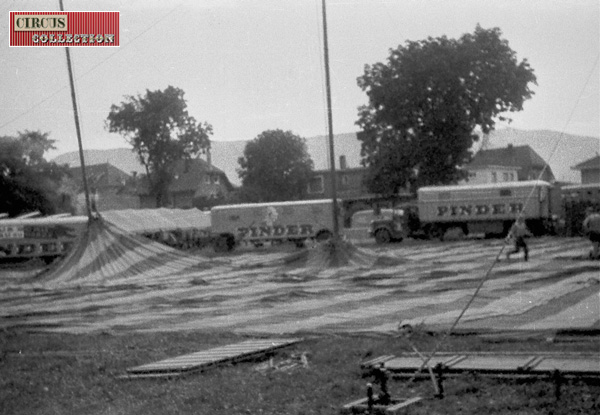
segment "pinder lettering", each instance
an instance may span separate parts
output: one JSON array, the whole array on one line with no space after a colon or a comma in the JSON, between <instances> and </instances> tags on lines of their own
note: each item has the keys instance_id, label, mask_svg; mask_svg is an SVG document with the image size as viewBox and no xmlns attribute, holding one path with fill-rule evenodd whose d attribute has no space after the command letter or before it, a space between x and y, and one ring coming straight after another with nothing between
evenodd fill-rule
<instances>
[{"instance_id":1,"label":"pinder lettering","mask_svg":"<svg viewBox=\"0 0 600 415\"><path fill-rule=\"evenodd\" d=\"M496 204L492 206L493 210L493 214L505 214L506 212L505 205L503 204Z\"/></svg>"},{"instance_id":2,"label":"pinder lettering","mask_svg":"<svg viewBox=\"0 0 600 415\"><path fill-rule=\"evenodd\" d=\"M308 224L302 224L304 225L300 225L300 234L303 235L310 235L314 232L313 231L312 225Z\"/></svg>"},{"instance_id":3,"label":"pinder lettering","mask_svg":"<svg viewBox=\"0 0 600 415\"><path fill-rule=\"evenodd\" d=\"M488 213L489 213L489 207L486 205L476 205L476 214L479 215L484 215Z\"/></svg>"},{"instance_id":4,"label":"pinder lettering","mask_svg":"<svg viewBox=\"0 0 600 415\"><path fill-rule=\"evenodd\" d=\"M460 214L461 216L464 215L470 216L472 213L472 206L470 205L462 205L464 206L460 206Z\"/></svg>"},{"instance_id":5,"label":"pinder lettering","mask_svg":"<svg viewBox=\"0 0 600 415\"><path fill-rule=\"evenodd\" d=\"M523 204L519 203L512 203L509 205L509 209L510 213L520 213L523 209Z\"/></svg>"}]
</instances>

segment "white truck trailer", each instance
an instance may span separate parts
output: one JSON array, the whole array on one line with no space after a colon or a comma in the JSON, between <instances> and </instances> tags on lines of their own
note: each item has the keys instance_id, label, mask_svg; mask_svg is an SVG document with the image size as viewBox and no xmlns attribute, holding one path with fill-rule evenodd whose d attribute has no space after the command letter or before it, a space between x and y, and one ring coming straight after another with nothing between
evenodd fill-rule
<instances>
[{"instance_id":1,"label":"white truck trailer","mask_svg":"<svg viewBox=\"0 0 600 415\"><path fill-rule=\"evenodd\" d=\"M300 246L308 239L325 240L331 237L333 232L333 199L321 200L295 201L216 206L211 209L211 231L215 251L230 251L238 244L245 242L260 245L266 242L279 241L291 241ZM342 224L342 214L338 211L338 224Z\"/></svg>"},{"instance_id":2,"label":"white truck trailer","mask_svg":"<svg viewBox=\"0 0 600 415\"><path fill-rule=\"evenodd\" d=\"M535 236L547 233L553 223L553 215L561 202L554 197L556 192L551 184L544 181L535 180L474 185L440 186L429 186L418 189L418 213L421 227L429 236L443 238L447 231L458 230L465 234L474 234L505 235L518 216L522 216Z\"/></svg>"},{"instance_id":3,"label":"white truck trailer","mask_svg":"<svg viewBox=\"0 0 600 415\"><path fill-rule=\"evenodd\" d=\"M0 219L0 258L25 258L40 257L49 261L59 256L64 255L71 249L86 229L88 222L88 216L55 215L54 216L40 217Z\"/></svg>"}]
</instances>

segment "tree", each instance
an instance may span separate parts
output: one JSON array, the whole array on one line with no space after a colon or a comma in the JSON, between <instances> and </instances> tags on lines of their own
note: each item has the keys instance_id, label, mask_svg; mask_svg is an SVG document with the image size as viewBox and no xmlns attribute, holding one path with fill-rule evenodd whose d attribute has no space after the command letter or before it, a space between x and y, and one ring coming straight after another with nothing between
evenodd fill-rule
<instances>
[{"instance_id":1,"label":"tree","mask_svg":"<svg viewBox=\"0 0 600 415\"><path fill-rule=\"evenodd\" d=\"M269 130L263 132L246 144L243 155L238 160L240 167L238 174L242 181L241 195L246 201L259 202L294 200L300 199L306 194L309 181L312 177L313 163L308 153L305 139L294 134L290 131L274 130Z\"/></svg>"},{"instance_id":2,"label":"tree","mask_svg":"<svg viewBox=\"0 0 600 415\"><path fill-rule=\"evenodd\" d=\"M207 123L198 123L193 117L188 114L184 93L181 89L170 86L163 91L158 90L154 91L147 90L145 96L126 96L126 100L119 105L112 105L106 123L108 131L122 134L137 154L139 161L145 167L151 193L156 199L156 206L160 207L166 204L168 200L168 189L173 177L173 170L177 161L194 158L203 153L210 148L210 141L209 137L212 133L212 126Z\"/></svg>"},{"instance_id":3,"label":"tree","mask_svg":"<svg viewBox=\"0 0 600 415\"><path fill-rule=\"evenodd\" d=\"M27 130L23 133L19 132L17 137L4 136L0 138L0 196L0 211L13 216L38 210L43 214L51 214L71 207L64 204L59 190L62 180L67 174L67 168L45 160L44 153L54 148L54 140L48 139L48 133Z\"/></svg>"},{"instance_id":4,"label":"tree","mask_svg":"<svg viewBox=\"0 0 600 415\"><path fill-rule=\"evenodd\" d=\"M370 103L359 108L358 124L362 129L358 136L362 143L363 165L368 166L367 185L371 191L379 193L394 193L407 185L414 191L418 186L454 183L464 176L459 167L466 165L472 156L469 150L478 137L475 132L478 127L485 135L494 129L496 116L500 120L509 120L503 113L522 110L524 101L533 95L530 84L536 84L536 78L526 59L519 62L498 28L484 29L478 25L473 34L465 34L458 40L442 37L408 42L391 51L387 63L366 64L364 75L358 78L358 84L368 96Z\"/></svg>"}]
</instances>

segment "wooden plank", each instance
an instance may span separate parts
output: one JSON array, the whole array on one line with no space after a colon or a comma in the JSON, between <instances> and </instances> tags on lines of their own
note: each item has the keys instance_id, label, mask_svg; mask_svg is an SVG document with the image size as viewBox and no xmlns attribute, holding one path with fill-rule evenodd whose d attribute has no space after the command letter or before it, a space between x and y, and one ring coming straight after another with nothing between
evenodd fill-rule
<instances>
[{"instance_id":1,"label":"wooden plank","mask_svg":"<svg viewBox=\"0 0 600 415\"><path fill-rule=\"evenodd\" d=\"M399 357L388 359L385 363L385 368L392 372L413 371L419 369L423 364L423 358L416 356L407 356L405 357ZM455 355L453 356L448 356L438 355L429 360L428 364L430 367L434 367L440 363L446 367L450 367L456 362L464 359L464 357Z\"/></svg>"},{"instance_id":2,"label":"wooden plank","mask_svg":"<svg viewBox=\"0 0 600 415\"><path fill-rule=\"evenodd\" d=\"M446 361L442 363L445 367L453 367L457 364L461 362L467 358L467 356L465 355L456 355L454 356L453 356Z\"/></svg>"},{"instance_id":3,"label":"wooden plank","mask_svg":"<svg viewBox=\"0 0 600 415\"><path fill-rule=\"evenodd\" d=\"M600 356L596 358L580 359L573 359L553 357L547 357L540 361L532 370L534 372L540 372L549 373L558 370L566 375L574 374L572 375L581 374L590 375L592 374L600 376Z\"/></svg>"},{"instance_id":4,"label":"wooden plank","mask_svg":"<svg viewBox=\"0 0 600 415\"><path fill-rule=\"evenodd\" d=\"M159 375L172 376L177 373L180 373L199 370L213 365L237 361L255 356L259 356L279 348L285 347L299 342L303 339L293 338L291 339L268 339L250 340L236 344L228 345L177 357L167 359L152 363L125 369L129 375Z\"/></svg>"},{"instance_id":5,"label":"wooden plank","mask_svg":"<svg viewBox=\"0 0 600 415\"><path fill-rule=\"evenodd\" d=\"M452 366L450 370L459 371L497 372L516 372L527 366L536 356L523 356L519 357L515 356L499 356L469 356L465 359Z\"/></svg>"},{"instance_id":6,"label":"wooden plank","mask_svg":"<svg viewBox=\"0 0 600 415\"><path fill-rule=\"evenodd\" d=\"M600 356L584 356L574 357L557 354L550 356L546 355L539 356L523 354L511 354L477 353L472 355L466 354L458 354L454 355L442 354L435 356L428 362L429 366L434 367L438 364L442 364L446 374L454 374L469 371L476 371L484 374L509 375L529 375L538 376L550 373L558 370L564 375L595 377L600 377ZM413 372L422 366L423 362L422 358L416 355L397 357L386 355L361 364L362 368L373 368L383 362L386 369L395 374L404 374Z\"/></svg>"},{"instance_id":7,"label":"wooden plank","mask_svg":"<svg viewBox=\"0 0 600 415\"><path fill-rule=\"evenodd\" d=\"M395 356L393 355L384 355L361 363L361 367L364 368L372 368L379 365L383 363L384 364L389 360L395 358Z\"/></svg>"},{"instance_id":8,"label":"wooden plank","mask_svg":"<svg viewBox=\"0 0 600 415\"><path fill-rule=\"evenodd\" d=\"M124 380L147 379L168 379L181 377L188 373L180 372L172 372L170 373L151 373L125 374L116 377L119 379Z\"/></svg>"}]
</instances>

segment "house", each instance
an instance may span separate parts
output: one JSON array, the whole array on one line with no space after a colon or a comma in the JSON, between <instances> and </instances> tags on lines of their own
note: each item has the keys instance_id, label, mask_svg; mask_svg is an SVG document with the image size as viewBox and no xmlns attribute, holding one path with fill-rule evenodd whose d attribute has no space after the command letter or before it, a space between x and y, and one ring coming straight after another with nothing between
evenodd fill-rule
<instances>
[{"instance_id":1,"label":"house","mask_svg":"<svg viewBox=\"0 0 600 415\"><path fill-rule=\"evenodd\" d=\"M86 176L92 210L100 211L124 209L134 209L139 208L139 200L135 192L135 187L132 181L132 177L111 164L107 162L105 163L90 165L85 167ZM85 213L85 193L81 166L69 168L69 174L74 184L77 194L77 205L76 210L80 213Z\"/></svg>"},{"instance_id":2,"label":"house","mask_svg":"<svg viewBox=\"0 0 600 415\"><path fill-rule=\"evenodd\" d=\"M376 206L383 207L391 207L394 201L401 201L412 197L408 194L400 194L393 200L388 196L384 195L380 195L369 192L364 182L364 178L367 172L367 168L361 167L347 168L346 159L343 154L339 159L339 167L335 172L337 180L336 185L336 196L343 201L344 217L344 225L349 226L351 216L358 211L372 209ZM333 197L332 175L330 169L323 170L314 170L312 179L309 184L306 199L328 199Z\"/></svg>"},{"instance_id":3,"label":"house","mask_svg":"<svg viewBox=\"0 0 600 415\"><path fill-rule=\"evenodd\" d=\"M498 165L478 166L473 166L469 165L467 168L468 172L468 178L461 183L474 185L479 184L507 182L518 181L518 172L519 168L515 166L502 166Z\"/></svg>"},{"instance_id":4,"label":"house","mask_svg":"<svg viewBox=\"0 0 600 415\"><path fill-rule=\"evenodd\" d=\"M223 171L211 165L210 158L207 160L199 159L182 160L176 164L173 175L173 179L168 188L168 201L167 205L176 208L188 208L195 207L202 208L212 206L211 200L219 200L227 196L233 190L233 186ZM138 193L140 200L140 204L142 208L156 208L156 202L155 196L150 194L147 183L144 179L144 183L138 188Z\"/></svg>"},{"instance_id":5,"label":"house","mask_svg":"<svg viewBox=\"0 0 600 415\"><path fill-rule=\"evenodd\" d=\"M346 164L346 160L344 156L340 156L340 165L336 172L337 179L336 188L337 197L343 199L349 199L367 196L368 192L363 180L366 169L362 167L354 168L348 168ZM307 198L312 199L316 199L331 198L333 190L332 188L331 171L329 168L324 170L317 170L313 172L313 176L308 187Z\"/></svg>"},{"instance_id":6,"label":"house","mask_svg":"<svg viewBox=\"0 0 600 415\"><path fill-rule=\"evenodd\" d=\"M555 182L555 178L549 165L528 145L517 146L509 145L504 148L481 150L475 154L472 161L466 167L468 174L467 184L495 183L514 181L534 180L538 179L550 182Z\"/></svg>"},{"instance_id":7,"label":"house","mask_svg":"<svg viewBox=\"0 0 600 415\"><path fill-rule=\"evenodd\" d=\"M600 183L600 155L597 154L596 156L592 158L582 162L571 168L574 170L579 170L581 173L581 184L587 184Z\"/></svg>"}]
</instances>

